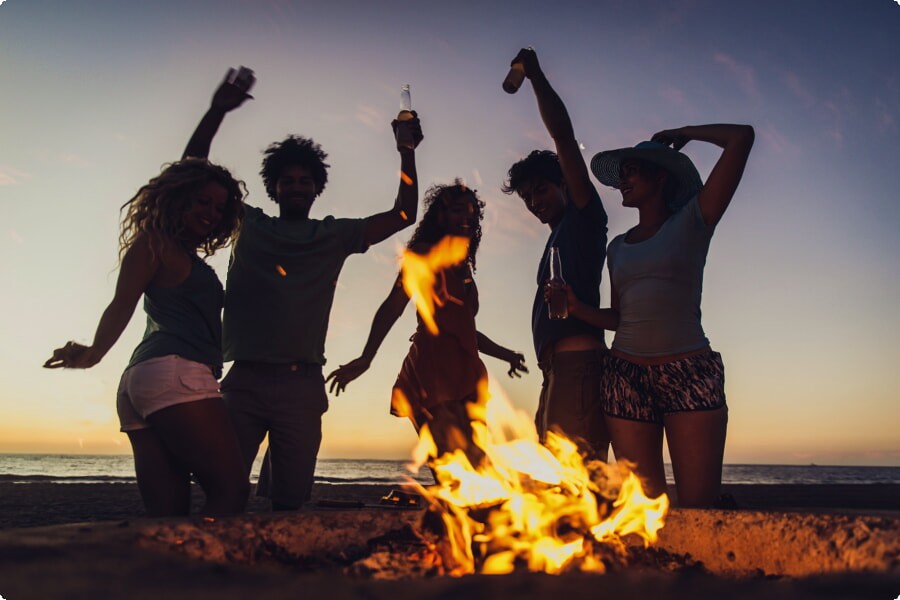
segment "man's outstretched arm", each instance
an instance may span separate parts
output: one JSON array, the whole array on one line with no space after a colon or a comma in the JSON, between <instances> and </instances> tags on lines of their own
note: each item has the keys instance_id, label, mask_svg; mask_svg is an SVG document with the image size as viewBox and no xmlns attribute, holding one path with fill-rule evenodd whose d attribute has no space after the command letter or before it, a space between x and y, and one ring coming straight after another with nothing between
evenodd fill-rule
<instances>
[{"instance_id":1,"label":"man's outstretched arm","mask_svg":"<svg viewBox=\"0 0 900 600\"><path fill-rule=\"evenodd\" d=\"M187 144L182 157L208 158L212 141L227 112L239 107L248 99L253 98L245 90L228 81L227 75L213 95L210 107L204 115Z\"/></svg>"},{"instance_id":2,"label":"man's outstretched arm","mask_svg":"<svg viewBox=\"0 0 900 600\"><path fill-rule=\"evenodd\" d=\"M578 145L570 118L564 103L550 84L540 65L536 53L532 48L521 49L514 61L523 63L526 76L531 81L542 119L548 132L555 142L556 150L571 199L579 209L584 207L597 193L591 182L588 170Z\"/></svg>"},{"instance_id":3,"label":"man's outstretched arm","mask_svg":"<svg viewBox=\"0 0 900 600\"><path fill-rule=\"evenodd\" d=\"M380 242L415 222L417 217L418 197L419 191L415 157L415 148L397 147L401 158L399 187L394 206L391 210L370 216L367 221L365 240L367 247ZM412 128L414 146L418 146L423 138L420 122L417 117L399 124L396 120L393 124L395 130L399 126Z\"/></svg>"}]
</instances>

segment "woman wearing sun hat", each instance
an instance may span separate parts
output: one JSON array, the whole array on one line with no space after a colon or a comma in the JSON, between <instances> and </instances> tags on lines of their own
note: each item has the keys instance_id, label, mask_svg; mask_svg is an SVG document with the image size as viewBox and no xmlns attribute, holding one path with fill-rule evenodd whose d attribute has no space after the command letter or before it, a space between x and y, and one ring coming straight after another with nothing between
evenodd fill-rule
<instances>
[{"instance_id":1,"label":"woman wearing sun hat","mask_svg":"<svg viewBox=\"0 0 900 600\"><path fill-rule=\"evenodd\" d=\"M724 369L720 354L713 351L701 325L700 308L704 267L710 240L739 183L755 137L752 126L721 124L686 127L662 131L637 146L598 153L591 161L591 170L601 183L621 190L623 205L639 210L639 224L610 242L607 256L611 285L611 311L585 307L570 294L570 315L605 327L617 315L616 332L604 374L605 411L616 457L634 462L652 497L666 491L662 445L664 432L669 446L680 506L712 506L719 496L727 419L724 389ZM709 142L724 149L704 184L691 160L679 151L690 140Z\"/></svg>"}]
</instances>

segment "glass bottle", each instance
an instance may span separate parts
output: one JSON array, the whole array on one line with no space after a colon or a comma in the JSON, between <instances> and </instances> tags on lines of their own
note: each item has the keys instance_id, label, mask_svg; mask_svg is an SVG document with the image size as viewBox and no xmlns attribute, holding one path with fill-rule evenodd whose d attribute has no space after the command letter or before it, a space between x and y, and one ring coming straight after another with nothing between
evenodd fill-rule
<instances>
[{"instance_id":1,"label":"glass bottle","mask_svg":"<svg viewBox=\"0 0 900 600\"><path fill-rule=\"evenodd\" d=\"M550 250L550 279L547 284L550 290L548 304L549 318L552 320L559 320L568 318L568 312L567 293L564 287L565 281L563 277L559 248L553 245Z\"/></svg>"},{"instance_id":2,"label":"glass bottle","mask_svg":"<svg viewBox=\"0 0 900 600\"><path fill-rule=\"evenodd\" d=\"M503 90L509 94L513 94L517 92L524 80L525 76L525 72L523 64L520 62L516 62L512 64L508 73L502 84Z\"/></svg>"},{"instance_id":3,"label":"glass bottle","mask_svg":"<svg viewBox=\"0 0 900 600\"><path fill-rule=\"evenodd\" d=\"M400 102L400 111L397 116L397 125L395 134L397 142L398 149L408 148L409 149L415 149L415 144L412 132L404 122L413 119L415 115L412 112L410 87L409 83L401 85Z\"/></svg>"}]
</instances>

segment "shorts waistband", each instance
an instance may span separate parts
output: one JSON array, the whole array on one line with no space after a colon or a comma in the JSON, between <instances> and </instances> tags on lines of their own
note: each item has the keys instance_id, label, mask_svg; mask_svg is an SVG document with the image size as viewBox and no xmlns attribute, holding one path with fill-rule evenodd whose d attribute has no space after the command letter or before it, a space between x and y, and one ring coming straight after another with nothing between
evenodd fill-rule
<instances>
[{"instance_id":1,"label":"shorts waistband","mask_svg":"<svg viewBox=\"0 0 900 600\"><path fill-rule=\"evenodd\" d=\"M280 363L271 363L239 360L241 361L235 361L234 365L239 367L261 373L273 375L294 373L305 375L313 375L322 373L322 365L315 363L300 362Z\"/></svg>"},{"instance_id":2,"label":"shorts waistband","mask_svg":"<svg viewBox=\"0 0 900 600\"><path fill-rule=\"evenodd\" d=\"M604 346L593 349L565 351L549 353L544 361L539 361L538 366L542 371L546 372L552 369L554 364L558 365L568 363L577 363L595 357L601 358L609 353L609 350Z\"/></svg>"}]
</instances>

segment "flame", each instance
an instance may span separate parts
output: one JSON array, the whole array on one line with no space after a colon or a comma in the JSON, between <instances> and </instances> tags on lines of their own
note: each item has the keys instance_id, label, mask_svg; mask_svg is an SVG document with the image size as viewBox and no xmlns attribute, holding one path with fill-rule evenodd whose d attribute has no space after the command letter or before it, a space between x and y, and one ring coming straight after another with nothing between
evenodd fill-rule
<instances>
[{"instance_id":1,"label":"flame","mask_svg":"<svg viewBox=\"0 0 900 600\"><path fill-rule=\"evenodd\" d=\"M446 289L436 289L437 274L444 269L462 262L467 258L469 240L465 237L447 235L431 248L427 254L422 255L407 249L403 251L401 258L401 274L403 288L414 303L430 334L437 335L439 331L434 319L435 305L443 306L446 301L462 302L446 293Z\"/></svg>"},{"instance_id":2,"label":"flame","mask_svg":"<svg viewBox=\"0 0 900 600\"><path fill-rule=\"evenodd\" d=\"M437 484L428 487L416 486L445 525L447 552L441 555L448 574L484 573L503 574L521 567L550 574L571 570L605 572L605 563L591 553L595 543L620 543L620 538L632 534L640 536L645 546L656 542L670 502L665 494L655 499L646 498L637 477L620 465L613 467L597 462L586 464L573 440L549 431L544 445L540 444L531 417L513 408L502 394L490 394L485 380L479 384L478 401L470 406L469 414L473 430L473 443L484 452L485 459L474 467L461 449L438 457L428 425L422 427L410 469L414 472L425 462L432 468Z\"/></svg>"}]
</instances>

